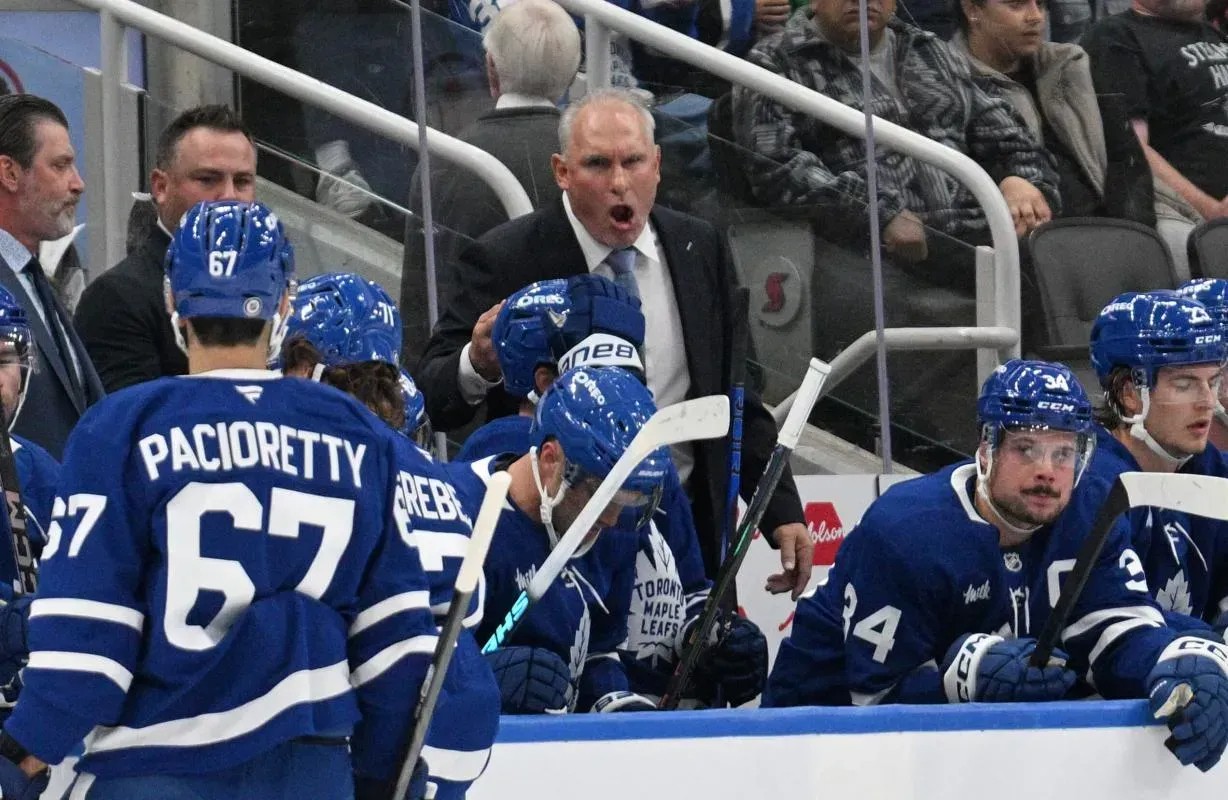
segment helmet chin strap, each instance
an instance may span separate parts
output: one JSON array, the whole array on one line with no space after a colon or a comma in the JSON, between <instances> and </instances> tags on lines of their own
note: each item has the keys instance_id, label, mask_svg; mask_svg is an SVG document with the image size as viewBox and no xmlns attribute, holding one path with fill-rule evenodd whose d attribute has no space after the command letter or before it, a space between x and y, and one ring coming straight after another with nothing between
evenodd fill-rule
<instances>
[{"instance_id":1,"label":"helmet chin strap","mask_svg":"<svg viewBox=\"0 0 1228 800\"><path fill-rule=\"evenodd\" d=\"M184 337L183 330L180 325L180 318L177 311L172 311L170 316L171 318L171 323L176 343L185 356L188 355L188 349L186 341Z\"/></svg>"},{"instance_id":2,"label":"helmet chin strap","mask_svg":"<svg viewBox=\"0 0 1228 800\"><path fill-rule=\"evenodd\" d=\"M282 344L288 332L289 320L290 315L288 314L284 317L279 313L274 313L271 321L272 325L268 347L268 353L267 360L272 361L278 358L280 354Z\"/></svg>"},{"instance_id":3,"label":"helmet chin strap","mask_svg":"<svg viewBox=\"0 0 1228 800\"><path fill-rule=\"evenodd\" d=\"M1122 421L1130 425L1130 435L1135 439L1141 442L1166 465L1171 467L1175 470L1184 465L1192 456L1175 457L1163 448L1145 428L1145 421L1150 409L1149 387L1145 386L1139 386L1142 406L1139 414L1127 417L1123 416Z\"/></svg>"},{"instance_id":4,"label":"helmet chin strap","mask_svg":"<svg viewBox=\"0 0 1228 800\"><path fill-rule=\"evenodd\" d=\"M979 454L975 461L977 482L976 489L978 495L997 518L997 522L1003 526L1009 536L1014 537L1026 538L1043 526L1037 525L1023 525L1002 509L993 501L988 488L989 476L993 466L993 456L994 448L990 445L986 457L986 463L983 469Z\"/></svg>"},{"instance_id":5,"label":"helmet chin strap","mask_svg":"<svg viewBox=\"0 0 1228 800\"><path fill-rule=\"evenodd\" d=\"M8 431L12 432L13 429L26 400L29 386L29 369L23 378L22 385L19 390L17 403L12 417L8 419L7 426Z\"/></svg>"},{"instance_id":6,"label":"helmet chin strap","mask_svg":"<svg viewBox=\"0 0 1228 800\"><path fill-rule=\"evenodd\" d=\"M540 475L537 447L531 447L529 453L530 457L531 471L536 488L541 498L540 507L540 519L546 529L552 550L557 545L560 538L553 524L553 510L564 498L568 485L566 480L561 481L559 492L552 498L547 491Z\"/></svg>"}]
</instances>

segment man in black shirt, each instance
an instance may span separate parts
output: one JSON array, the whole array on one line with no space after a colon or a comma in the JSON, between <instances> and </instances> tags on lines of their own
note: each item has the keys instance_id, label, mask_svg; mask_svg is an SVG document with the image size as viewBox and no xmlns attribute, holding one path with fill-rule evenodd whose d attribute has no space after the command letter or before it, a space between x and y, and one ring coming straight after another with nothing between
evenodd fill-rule
<instances>
[{"instance_id":1,"label":"man in black shirt","mask_svg":"<svg viewBox=\"0 0 1228 800\"><path fill-rule=\"evenodd\" d=\"M1155 177L1205 219L1228 216L1228 40L1204 20L1205 0L1133 0L1131 8L1122 14L1099 21L1084 36L1083 45L1091 57L1093 78L1098 95L1120 95Z\"/></svg>"}]
</instances>

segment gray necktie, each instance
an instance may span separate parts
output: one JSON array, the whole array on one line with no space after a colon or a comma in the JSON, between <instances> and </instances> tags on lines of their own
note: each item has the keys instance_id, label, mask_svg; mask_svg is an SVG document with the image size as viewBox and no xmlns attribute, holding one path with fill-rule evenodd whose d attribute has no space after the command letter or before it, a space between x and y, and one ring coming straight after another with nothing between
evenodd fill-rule
<instances>
[{"instance_id":1,"label":"gray necktie","mask_svg":"<svg viewBox=\"0 0 1228 800\"><path fill-rule=\"evenodd\" d=\"M634 267L636 259L636 250L632 247L612 250L607 256L604 261L613 271L615 283L636 298L640 297L634 271Z\"/></svg>"}]
</instances>

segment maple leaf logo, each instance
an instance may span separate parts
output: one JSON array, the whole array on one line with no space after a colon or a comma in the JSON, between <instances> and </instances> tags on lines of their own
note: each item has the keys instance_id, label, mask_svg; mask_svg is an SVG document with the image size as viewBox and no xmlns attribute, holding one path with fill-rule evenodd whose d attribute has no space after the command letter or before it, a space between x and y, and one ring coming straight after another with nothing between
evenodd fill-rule
<instances>
[{"instance_id":1,"label":"maple leaf logo","mask_svg":"<svg viewBox=\"0 0 1228 800\"><path fill-rule=\"evenodd\" d=\"M1191 614L1193 609L1188 583L1183 572L1179 572L1168 580L1164 587L1157 592L1156 599L1158 604L1162 609L1184 614Z\"/></svg>"}]
</instances>

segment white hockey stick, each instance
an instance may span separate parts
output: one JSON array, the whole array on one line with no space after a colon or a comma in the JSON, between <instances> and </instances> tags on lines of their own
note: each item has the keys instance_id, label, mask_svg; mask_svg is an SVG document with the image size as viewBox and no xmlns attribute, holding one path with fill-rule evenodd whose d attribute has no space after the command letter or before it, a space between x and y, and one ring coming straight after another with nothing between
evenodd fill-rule
<instances>
[{"instance_id":1,"label":"white hockey stick","mask_svg":"<svg viewBox=\"0 0 1228 800\"><path fill-rule=\"evenodd\" d=\"M402 754L400 770L393 799L398 800L405 797L418 759L422 751L427 733L465 617L477 585L490 544L512 480L506 471L493 473L487 484L484 498L475 521L469 544L454 584L454 594L451 600L416 711L414 723L408 743Z\"/></svg>"},{"instance_id":2,"label":"white hockey stick","mask_svg":"<svg viewBox=\"0 0 1228 800\"><path fill-rule=\"evenodd\" d=\"M542 597L581 544L591 528L638 464L658 448L687 441L716 438L727 434L729 426L729 401L725 395L713 395L679 403L659 410L645 423L591 498L537 571L526 589L522 590L500 624L482 648L482 652L491 652L507 641L531 604Z\"/></svg>"},{"instance_id":3,"label":"white hockey stick","mask_svg":"<svg viewBox=\"0 0 1228 800\"><path fill-rule=\"evenodd\" d=\"M1077 555L1075 564L1065 582L1057 603L1045 623L1030 661L1033 666L1042 666L1046 664L1085 585L1113 526L1120 515L1135 507L1154 507L1183 512L1191 515L1228 521L1228 479L1175 473L1126 472L1118 475Z\"/></svg>"}]
</instances>

